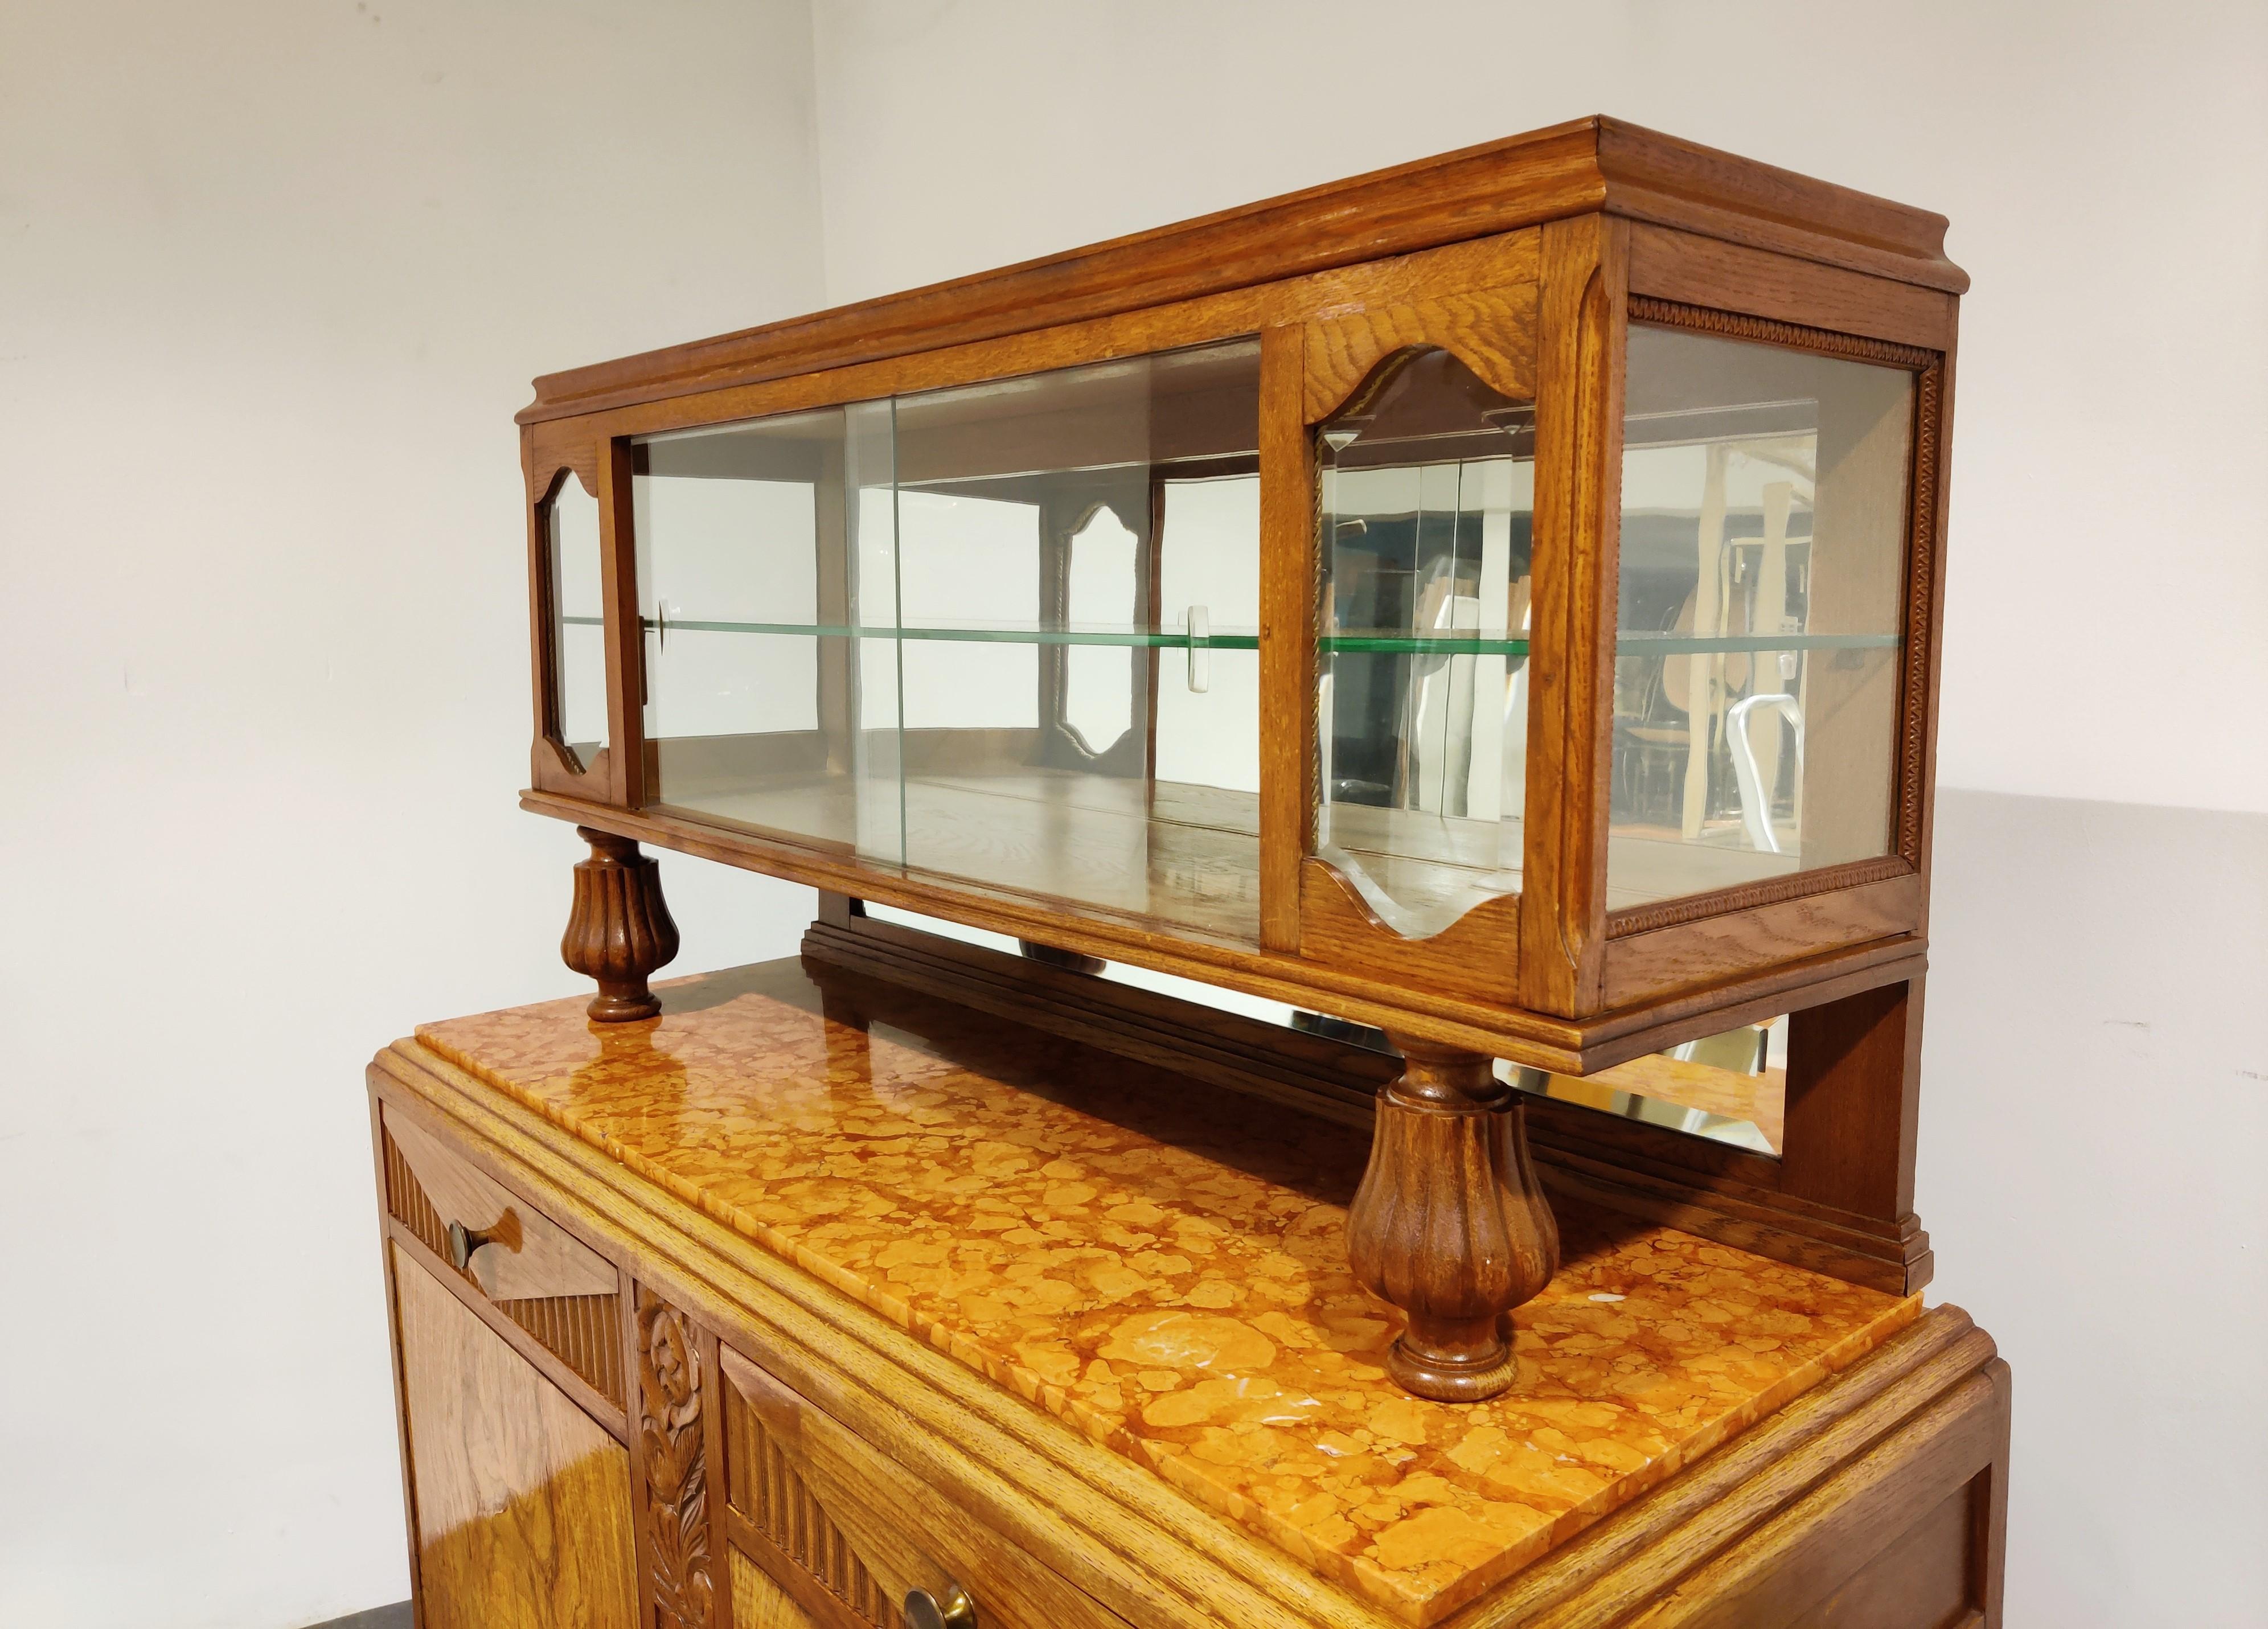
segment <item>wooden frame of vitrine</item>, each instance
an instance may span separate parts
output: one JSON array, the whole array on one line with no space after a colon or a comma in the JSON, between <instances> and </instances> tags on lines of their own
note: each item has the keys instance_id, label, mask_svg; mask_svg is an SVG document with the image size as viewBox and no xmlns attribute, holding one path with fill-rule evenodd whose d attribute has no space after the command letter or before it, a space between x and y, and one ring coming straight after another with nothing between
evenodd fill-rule
<instances>
[{"instance_id":1,"label":"wooden frame of vitrine","mask_svg":"<svg viewBox=\"0 0 2268 1629\"><path fill-rule=\"evenodd\" d=\"M1649 1127L1602 1142L1580 1123L1561 1139L1686 1193L1723 1193L1786 1217L1862 1223L1857 1277L1926 1277L1927 1251L1911 1214L1915 1066L1926 928L1946 461L1958 296L1967 278L1942 257L1943 218L1602 119L1591 119L958 282L541 380L522 422L536 630L537 741L526 807L622 839L649 842L1089 955L1126 962L1380 1025L1410 1047L1458 1049L1578 1075L1744 1021L1794 1012L1808 1078L1843 1086L1801 1092L1791 1068L1789 1156L1769 1170L1662 1144ZM630 437L1004 378L1257 334L1261 344L1260 933L1256 947L887 866L651 807L628 457ZM1633 319L1905 367L1916 375L1894 851L1888 857L1610 913L1605 892L1624 361ZM1313 430L1399 349L1438 344L1535 397L1536 440L1527 812L1521 886L1429 940L1403 940L1314 853L1317 545ZM605 761L576 777L551 736L545 496L569 469L600 497L610 739ZM1547 1112L1538 1140L1565 1130Z\"/></svg>"}]
</instances>

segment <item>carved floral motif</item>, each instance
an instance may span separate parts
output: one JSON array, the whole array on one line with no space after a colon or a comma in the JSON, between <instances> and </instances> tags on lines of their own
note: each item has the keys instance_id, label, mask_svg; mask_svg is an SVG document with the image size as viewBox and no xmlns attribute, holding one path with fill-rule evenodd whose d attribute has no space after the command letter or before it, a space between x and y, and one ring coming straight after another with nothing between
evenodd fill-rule
<instances>
[{"instance_id":1,"label":"carved floral motif","mask_svg":"<svg viewBox=\"0 0 2268 1629\"><path fill-rule=\"evenodd\" d=\"M637 1294L639 1353L638 1408L655 1620L661 1629L709 1629L714 1593L709 1550L705 1458L702 1424L702 1365L696 1334L683 1314L641 1288Z\"/></svg>"}]
</instances>

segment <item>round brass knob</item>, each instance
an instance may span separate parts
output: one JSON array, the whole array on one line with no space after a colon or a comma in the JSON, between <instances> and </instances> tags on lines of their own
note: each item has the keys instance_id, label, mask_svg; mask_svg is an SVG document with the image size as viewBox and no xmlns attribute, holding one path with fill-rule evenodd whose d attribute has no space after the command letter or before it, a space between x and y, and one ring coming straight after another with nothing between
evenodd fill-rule
<instances>
[{"instance_id":1,"label":"round brass knob","mask_svg":"<svg viewBox=\"0 0 2268 1629\"><path fill-rule=\"evenodd\" d=\"M447 1227L447 1242L451 1264L460 1272L468 1272L470 1258L475 1252L491 1242L491 1234L465 1227L461 1222L452 1220Z\"/></svg>"},{"instance_id":2,"label":"round brass knob","mask_svg":"<svg viewBox=\"0 0 2268 1629\"><path fill-rule=\"evenodd\" d=\"M919 1588L908 1591L902 1610L909 1629L977 1629L977 1616L972 1601L961 1585L948 1582L942 1598Z\"/></svg>"}]
</instances>

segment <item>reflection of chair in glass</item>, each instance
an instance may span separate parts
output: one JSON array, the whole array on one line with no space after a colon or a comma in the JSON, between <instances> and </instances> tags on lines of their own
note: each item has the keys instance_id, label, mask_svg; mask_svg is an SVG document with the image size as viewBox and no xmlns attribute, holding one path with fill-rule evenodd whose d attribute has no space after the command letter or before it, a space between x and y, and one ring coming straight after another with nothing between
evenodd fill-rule
<instances>
[{"instance_id":1,"label":"reflection of chair in glass","mask_svg":"<svg viewBox=\"0 0 2268 1629\"><path fill-rule=\"evenodd\" d=\"M1403 737L1406 759L1405 806L1447 815L1465 815L1468 811L1476 710L1475 656L1436 653L1418 655L1412 660L1414 691ZM1423 615L1414 632L1443 636L1475 632L1480 628L1479 601L1474 594L1447 592L1451 579L1438 573L1420 603L1432 612Z\"/></svg>"},{"instance_id":2,"label":"reflection of chair in glass","mask_svg":"<svg viewBox=\"0 0 2268 1629\"><path fill-rule=\"evenodd\" d=\"M1629 664L1627 674L1618 669L1618 692L1627 682L1627 693L1617 693L1612 792L1618 818L1651 825L1674 827L1679 822L1691 729L1686 696L1695 660L1691 656L1667 655L1640 659ZM1694 596L1689 589L1674 615L1663 617L1662 632L1691 634Z\"/></svg>"},{"instance_id":3,"label":"reflection of chair in glass","mask_svg":"<svg viewBox=\"0 0 2268 1629\"><path fill-rule=\"evenodd\" d=\"M1729 713L1727 729L1742 810L1743 823L1752 847L1775 854L1783 851L1771 817L1774 788L1764 785L1754 742L1750 735L1750 719L1758 710L1776 711L1792 726L1797 766L1800 770L1804 758L1804 730L1802 712L1797 698L1786 693L1766 692L1750 696L1734 704Z\"/></svg>"},{"instance_id":4,"label":"reflection of chair in glass","mask_svg":"<svg viewBox=\"0 0 2268 1629\"><path fill-rule=\"evenodd\" d=\"M1408 807L1448 816L1496 818L1499 811L1489 807L1487 750L1491 736L1518 750L1525 740L1526 662L1459 652L1416 657L1416 694L1404 738L1408 753ZM1479 635L1483 601L1475 594L1443 594L1439 608L1418 631L1448 637ZM1488 707L1489 694L1503 667L1501 713ZM1495 778L1503 779L1500 760Z\"/></svg>"}]
</instances>

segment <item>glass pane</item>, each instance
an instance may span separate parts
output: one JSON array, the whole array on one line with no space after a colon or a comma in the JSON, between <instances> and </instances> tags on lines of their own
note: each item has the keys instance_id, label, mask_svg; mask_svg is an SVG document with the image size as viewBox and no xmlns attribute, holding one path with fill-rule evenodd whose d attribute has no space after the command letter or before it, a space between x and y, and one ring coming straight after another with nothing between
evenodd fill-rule
<instances>
[{"instance_id":1,"label":"glass pane","mask_svg":"<svg viewBox=\"0 0 2268 1629\"><path fill-rule=\"evenodd\" d=\"M553 593L554 713L561 740L585 770L608 742L600 522L598 503L572 471L563 472L545 507Z\"/></svg>"},{"instance_id":2,"label":"glass pane","mask_svg":"<svg viewBox=\"0 0 2268 1629\"><path fill-rule=\"evenodd\" d=\"M633 447L633 501L646 666L645 724L658 801L755 828L900 859L895 755L898 693L893 643L865 650L855 633L878 596L883 627L892 624L888 405L882 402L640 439ZM881 571L875 594L861 594L873 564Z\"/></svg>"},{"instance_id":3,"label":"glass pane","mask_svg":"<svg viewBox=\"0 0 2268 1629\"><path fill-rule=\"evenodd\" d=\"M1894 739L1898 720L1912 376L1904 371L1666 328L1634 325L1629 341L1608 885L1614 909L1889 853L1894 817Z\"/></svg>"},{"instance_id":4,"label":"glass pane","mask_svg":"<svg viewBox=\"0 0 2268 1629\"><path fill-rule=\"evenodd\" d=\"M1447 351L1426 349L1396 358L1318 436L1324 549L1317 667L1321 790L1316 849L1344 874L1381 919L1411 938L1436 933L1484 901L1518 891L1522 846L1534 439L1533 403L1503 397Z\"/></svg>"},{"instance_id":5,"label":"glass pane","mask_svg":"<svg viewBox=\"0 0 2268 1629\"><path fill-rule=\"evenodd\" d=\"M1524 1089L1556 1099L1778 1157L1782 1149L1788 1023L1785 1016L1697 1040L1580 1078L1499 1065L1499 1072Z\"/></svg>"},{"instance_id":6,"label":"glass pane","mask_svg":"<svg viewBox=\"0 0 2268 1629\"><path fill-rule=\"evenodd\" d=\"M1241 342L900 398L896 404L897 559L905 706L902 740L908 864L931 872L1062 897L1246 943L1257 940L1257 344Z\"/></svg>"}]
</instances>

